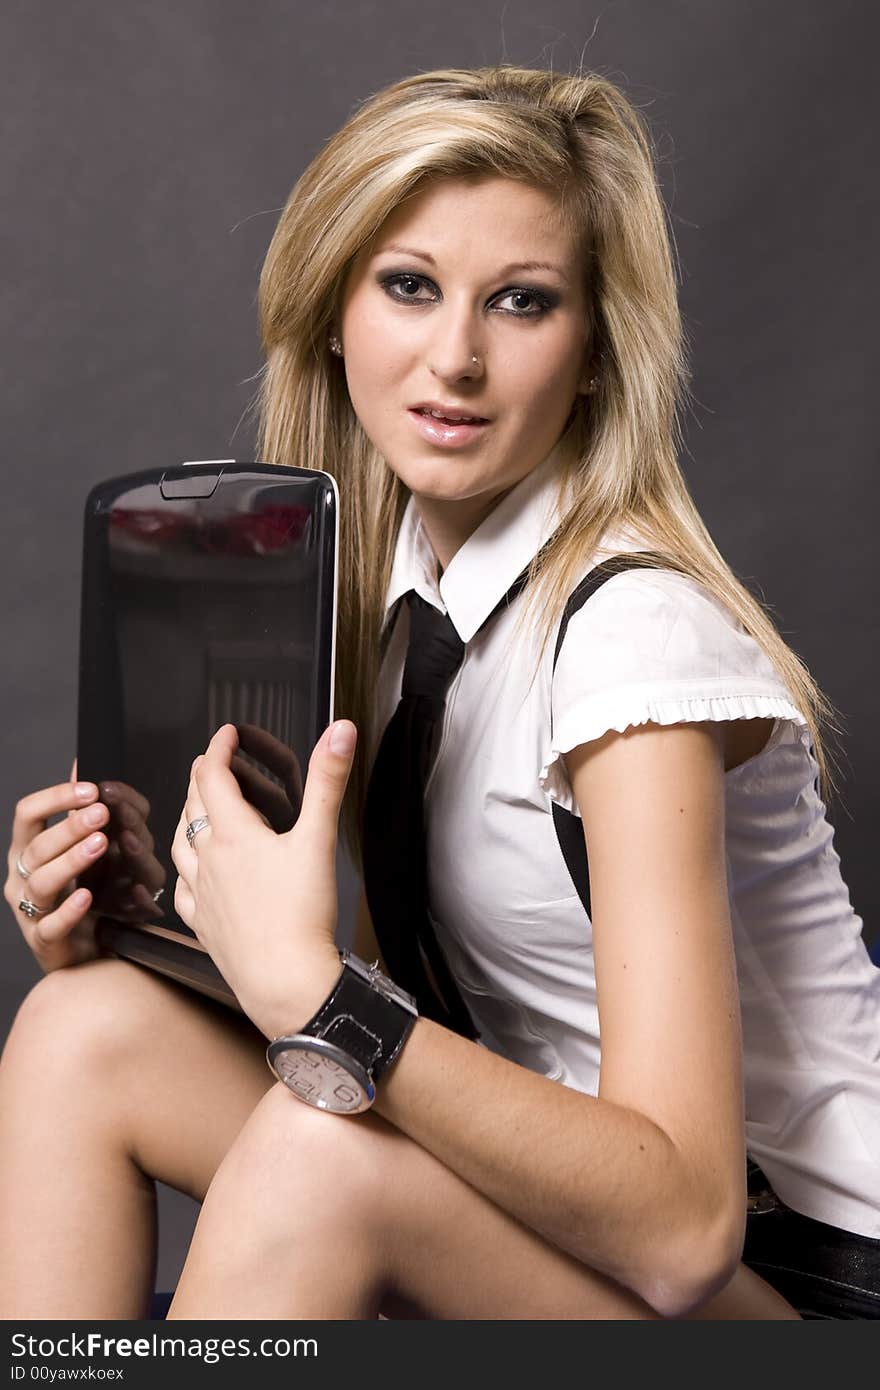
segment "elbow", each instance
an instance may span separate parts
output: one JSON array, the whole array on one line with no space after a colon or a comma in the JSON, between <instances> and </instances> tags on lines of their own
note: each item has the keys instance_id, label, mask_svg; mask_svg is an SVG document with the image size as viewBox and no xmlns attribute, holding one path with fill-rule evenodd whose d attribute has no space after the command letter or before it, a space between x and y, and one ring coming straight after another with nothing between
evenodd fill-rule
<instances>
[{"instance_id":1,"label":"elbow","mask_svg":"<svg viewBox=\"0 0 880 1390\"><path fill-rule=\"evenodd\" d=\"M734 1214L728 1209L682 1233L680 1239L669 1241L662 1257L657 1260L646 1287L639 1291L647 1303L665 1319L681 1319L690 1317L722 1291L732 1280L741 1260L745 1234L745 1208Z\"/></svg>"}]
</instances>

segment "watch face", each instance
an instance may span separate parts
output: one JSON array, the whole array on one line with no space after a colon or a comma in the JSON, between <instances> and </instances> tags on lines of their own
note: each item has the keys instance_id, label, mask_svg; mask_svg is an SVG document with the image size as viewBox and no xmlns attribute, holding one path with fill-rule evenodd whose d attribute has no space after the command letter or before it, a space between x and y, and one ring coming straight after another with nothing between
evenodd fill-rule
<instances>
[{"instance_id":1,"label":"watch face","mask_svg":"<svg viewBox=\"0 0 880 1390\"><path fill-rule=\"evenodd\" d=\"M358 1113L370 1107L375 1095L375 1089L367 1073L358 1067L359 1075L353 1074L352 1067L357 1065L340 1050L318 1039L304 1038L302 1042L287 1040L284 1047L271 1056L272 1065L279 1077L299 1098L320 1109L335 1113Z\"/></svg>"}]
</instances>

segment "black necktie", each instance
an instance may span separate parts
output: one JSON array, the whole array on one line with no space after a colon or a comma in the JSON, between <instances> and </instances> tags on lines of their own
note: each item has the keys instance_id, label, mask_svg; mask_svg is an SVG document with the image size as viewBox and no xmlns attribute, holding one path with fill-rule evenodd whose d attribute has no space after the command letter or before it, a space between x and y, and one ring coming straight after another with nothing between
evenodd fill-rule
<instances>
[{"instance_id":1,"label":"black necktie","mask_svg":"<svg viewBox=\"0 0 880 1390\"><path fill-rule=\"evenodd\" d=\"M410 612L410 632L399 704L384 732L371 773L366 796L363 827L365 892L379 946L391 977L417 998L420 1013L469 1038L479 1036L439 946L428 916L424 805L424 790L440 741L447 690L463 659L465 648L450 619L411 590L406 596ZM526 582L527 570L522 572L479 630L516 597ZM440 994L432 986L424 961L429 965Z\"/></svg>"}]
</instances>

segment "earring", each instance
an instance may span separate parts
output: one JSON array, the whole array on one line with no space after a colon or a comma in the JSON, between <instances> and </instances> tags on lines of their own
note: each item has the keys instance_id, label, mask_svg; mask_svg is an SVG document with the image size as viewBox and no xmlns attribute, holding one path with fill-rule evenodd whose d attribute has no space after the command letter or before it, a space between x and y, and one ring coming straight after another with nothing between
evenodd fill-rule
<instances>
[{"instance_id":1,"label":"earring","mask_svg":"<svg viewBox=\"0 0 880 1390\"><path fill-rule=\"evenodd\" d=\"M590 379L589 388L589 392L594 394L599 384L599 377L594 377Z\"/></svg>"},{"instance_id":2,"label":"earring","mask_svg":"<svg viewBox=\"0 0 880 1390\"><path fill-rule=\"evenodd\" d=\"M329 337L329 346L331 351L336 355L343 356L343 349L340 339L334 334Z\"/></svg>"}]
</instances>

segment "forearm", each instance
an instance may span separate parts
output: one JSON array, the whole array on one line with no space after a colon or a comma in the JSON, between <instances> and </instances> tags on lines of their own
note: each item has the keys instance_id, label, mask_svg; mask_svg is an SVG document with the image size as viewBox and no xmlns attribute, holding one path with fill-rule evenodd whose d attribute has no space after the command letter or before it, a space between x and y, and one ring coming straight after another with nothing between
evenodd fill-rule
<instances>
[{"instance_id":1,"label":"forearm","mask_svg":"<svg viewBox=\"0 0 880 1390\"><path fill-rule=\"evenodd\" d=\"M374 1110L504 1210L556 1246L632 1290L664 1316L676 1317L729 1280L739 1255L728 1258L733 1238L712 1210L707 1183L697 1177L667 1133L644 1113L552 1082L424 1018L418 1019L401 1053L379 1081ZM336 950L311 954L295 987L285 986L282 1001L253 1015L268 1038L298 1030L326 997L340 973Z\"/></svg>"},{"instance_id":2,"label":"forearm","mask_svg":"<svg viewBox=\"0 0 880 1390\"><path fill-rule=\"evenodd\" d=\"M647 1117L616 1104L574 1091L514 1064L425 1019L419 1019L402 1053L379 1084L374 1109L487 1197L560 1248L633 1290L668 1317L699 1293L703 1270L712 1264L710 1224L672 1140Z\"/></svg>"}]
</instances>

